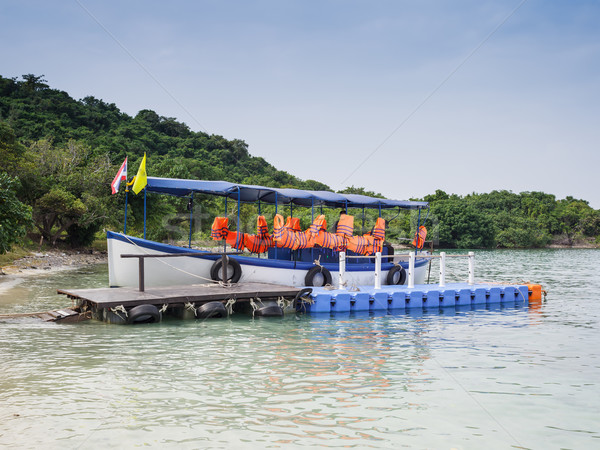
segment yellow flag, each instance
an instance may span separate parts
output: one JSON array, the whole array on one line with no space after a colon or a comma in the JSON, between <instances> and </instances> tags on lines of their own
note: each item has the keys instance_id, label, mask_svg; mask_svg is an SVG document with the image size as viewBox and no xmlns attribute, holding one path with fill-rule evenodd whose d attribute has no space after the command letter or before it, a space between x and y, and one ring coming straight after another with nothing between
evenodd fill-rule
<instances>
[{"instance_id":1,"label":"yellow flag","mask_svg":"<svg viewBox=\"0 0 600 450\"><path fill-rule=\"evenodd\" d=\"M135 194L138 194L147 185L146 162L146 154L145 152L141 163L135 178L135 181L132 189Z\"/></svg>"}]
</instances>

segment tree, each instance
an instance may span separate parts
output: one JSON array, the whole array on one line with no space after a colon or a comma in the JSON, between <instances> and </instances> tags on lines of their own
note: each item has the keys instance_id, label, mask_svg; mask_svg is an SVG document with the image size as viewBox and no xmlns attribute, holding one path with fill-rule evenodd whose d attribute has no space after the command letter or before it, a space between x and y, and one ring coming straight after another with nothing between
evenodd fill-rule
<instances>
[{"instance_id":1,"label":"tree","mask_svg":"<svg viewBox=\"0 0 600 450\"><path fill-rule=\"evenodd\" d=\"M495 229L493 221L490 217L479 210L461 200L448 199L437 202L431 207L431 216L439 221L439 229L438 231L440 246L462 248L487 248L495 246Z\"/></svg>"},{"instance_id":2,"label":"tree","mask_svg":"<svg viewBox=\"0 0 600 450\"><path fill-rule=\"evenodd\" d=\"M44 84L48 81L44 79L44 75L38 76L31 74L26 74L22 75L23 81L24 79L25 88L32 91L49 88L48 84Z\"/></svg>"},{"instance_id":3,"label":"tree","mask_svg":"<svg viewBox=\"0 0 600 450\"><path fill-rule=\"evenodd\" d=\"M0 174L0 253L5 253L10 250L11 246L21 241L32 223L31 216L31 208L17 200L16 193L19 182L2 171Z\"/></svg>"},{"instance_id":4,"label":"tree","mask_svg":"<svg viewBox=\"0 0 600 450\"><path fill-rule=\"evenodd\" d=\"M14 174L18 168L21 160L25 152L25 147L20 144L17 140L14 131L9 125L4 122L0 122L0 161L2 164L2 169L10 174Z\"/></svg>"},{"instance_id":5,"label":"tree","mask_svg":"<svg viewBox=\"0 0 600 450\"><path fill-rule=\"evenodd\" d=\"M56 245L57 240L65 230L76 223L77 219L82 216L87 210L82 201L70 193L61 188L53 188L36 202L34 219L37 227L44 238L48 239L54 245Z\"/></svg>"},{"instance_id":6,"label":"tree","mask_svg":"<svg viewBox=\"0 0 600 450\"><path fill-rule=\"evenodd\" d=\"M51 141L37 141L27 151L20 172L23 185L22 196L29 204L33 205L33 215L35 226L43 237L54 245L66 234L66 240L73 245L85 245L90 243L96 231L111 219L112 215L110 205L111 201L109 183L114 174L113 168L106 157L91 157L89 148L75 141L70 141L65 145L55 146Z\"/></svg>"}]
</instances>

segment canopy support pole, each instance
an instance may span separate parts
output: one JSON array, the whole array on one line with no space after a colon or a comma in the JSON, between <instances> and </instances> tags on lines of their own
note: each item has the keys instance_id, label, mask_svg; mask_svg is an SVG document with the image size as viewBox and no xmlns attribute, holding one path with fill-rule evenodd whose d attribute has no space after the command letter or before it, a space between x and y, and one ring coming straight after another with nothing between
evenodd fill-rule
<instances>
[{"instance_id":1,"label":"canopy support pole","mask_svg":"<svg viewBox=\"0 0 600 450\"><path fill-rule=\"evenodd\" d=\"M311 197L311 226L314 221L314 197ZM311 249L311 260L314 260L314 246L312 246Z\"/></svg>"},{"instance_id":2,"label":"canopy support pole","mask_svg":"<svg viewBox=\"0 0 600 450\"><path fill-rule=\"evenodd\" d=\"M362 233L364 236L365 232L365 208L363 205L362 214Z\"/></svg>"},{"instance_id":3,"label":"canopy support pole","mask_svg":"<svg viewBox=\"0 0 600 450\"><path fill-rule=\"evenodd\" d=\"M193 217L193 195L194 193L192 191L189 202L190 210L190 220L189 235L188 248L191 248L192 231Z\"/></svg>"},{"instance_id":4,"label":"canopy support pole","mask_svg":"<svg viewBox=\"0 0 600 450\"><path fill-rule=\"evenodd\" d=\"M418 210L418 214L417 229L415 235L416 239L415 244L416 242L415 249L415 253L418 253L419 249L418 250L419 238L418 236L420 225L421 208L419 206Z\"/></svg>"},{"instance_id":5,"label":"canopy support pole","mask_svg":"<svg viewBox=\"0 0 600 450\"><path fill-rule=\"evenodd\" d=\"M237 227L238 227L237 231L239 234L240 230L240 210L242 206L242 192L238 185L238 220Z\"/></svg>"}]
</instances>

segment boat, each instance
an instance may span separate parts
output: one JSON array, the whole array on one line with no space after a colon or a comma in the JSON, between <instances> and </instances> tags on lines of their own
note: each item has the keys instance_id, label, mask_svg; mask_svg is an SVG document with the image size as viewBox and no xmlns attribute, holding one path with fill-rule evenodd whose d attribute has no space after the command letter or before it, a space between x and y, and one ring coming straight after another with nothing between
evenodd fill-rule
<instances>
[{"instance_id":1,"label":"boat","mask_svg":"<svg viewBox=\"0 0 600 450\"><path fill-rule=\"evenodd\" d=\"M332 249L309 242L304 245L285 245L281 237L277 240L275 234L290 231L294 207L311 208L313 237L326 232L323 221L319 222L318 208L334 208L342 210L341 218L351 218L350 211L372 209L378 210L380 219L384 211L418 210L420 222L421 210L428 208L428 202L391 200L356 194L341 194L328 191L317 191L238 184L225 181L215 181L148 177L144 192L144 200L147 194L162 194L189 198L190 218L194 207L194 195L205 194L224 198L226 212L228 200L237 203L237 230L240 230L240 209L242 204L252 203L260 205L274 205L274 235L267 234L270 245L261 247L261 253L243 252L242 233L225 228L221 236L213 225L213 238L221 240L223 246L211 251L191 248L191 225L188 247L146 240L146 200L144 203L144 238L126 234L126 221L123 233L107 231L109 282L110 287L137 287L140 282L140 268L143 264L143 281L147 287L181 286L213 282L254 282L271 283L295 287L337 285L341 258L344 283L347 288L373 285L377 266L382 284L402 285L407 283L409 264L408 256L394 255L394 249L382 236L364 235L355 238L351 229L343 238L346 243L353 239L365 239L372 244L368 249L363 248L353 253L345 244ZM421 285L425 282L429 262L428 253L420 248L423 244L420 233L416 238L417 257L414 261L414 282ZM288 226L282 226L280 213L289 208ZM310 230L292 232L310 237ZM417 230L422 231L418 223Z\"/></svg>"}]
</instances>

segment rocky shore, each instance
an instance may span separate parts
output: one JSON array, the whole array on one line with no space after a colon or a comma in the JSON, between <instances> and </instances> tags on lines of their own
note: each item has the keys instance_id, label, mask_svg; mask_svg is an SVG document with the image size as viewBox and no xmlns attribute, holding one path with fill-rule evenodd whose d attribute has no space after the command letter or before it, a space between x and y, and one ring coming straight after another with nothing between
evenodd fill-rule
<instances>
[{"instance_id":1,"label":"rocky shore","mask_svg":"<svg viewBox=\"0 0 600 450\"><path fill-rule=\"evenodd\" d=\"M51 270L58 270L79 267L87 265L103 263L107 263L107 256L106 252L94 250L71 250L67 251L59 250L50 250L43 252L34 252L27 256L18 259L6 265L0 267L0 275L9 275L13 274Z\"/></svg>"}]
</instances>

